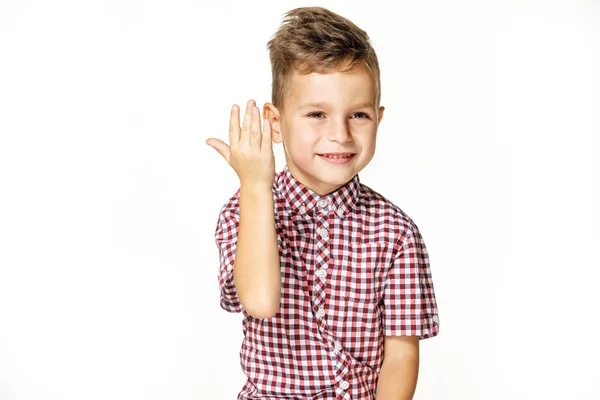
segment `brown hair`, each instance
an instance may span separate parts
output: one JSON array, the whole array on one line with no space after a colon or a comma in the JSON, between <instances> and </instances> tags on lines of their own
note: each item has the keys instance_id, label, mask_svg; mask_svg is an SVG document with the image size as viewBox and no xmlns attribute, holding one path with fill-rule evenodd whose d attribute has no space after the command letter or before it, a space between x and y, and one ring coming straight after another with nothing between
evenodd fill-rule
<instances>
[{"instance_id":1,"label":"brown hair","mask_svg":"<svg viewBox=\"0 0 600 400\"><path fill-rule=\"evenodd\" d=\"M377 109L380 103L381 95L380 72L378 60L375 51L370 43L367 33L349 20L323 7L302 7L291 10L284 14L284 19L279 29L268 42L267 47L269 51L272 70L272 103L282 112L284 96L289 92L291 79L294 71L303 74L315 73L348 72L361 65L366 66L373 76L376 95L375 101Z\"/></svg>"}]
</instances>

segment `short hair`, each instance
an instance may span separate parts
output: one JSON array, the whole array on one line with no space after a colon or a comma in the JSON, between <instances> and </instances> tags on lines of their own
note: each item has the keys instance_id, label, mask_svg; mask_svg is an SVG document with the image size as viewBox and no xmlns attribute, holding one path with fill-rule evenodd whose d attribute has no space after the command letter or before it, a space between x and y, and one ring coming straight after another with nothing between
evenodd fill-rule
<instances>
[{"instance_id":1,"label":"short hair","mask_svg":"<svg viewBox=\"0 0 600 400\"><path fill-rule=\"evenodd\" d=\"M302 7L293 9L285 13L280 27L267 43L272 69L272 104L282 111L284 96L289 93L291 80L295 71L301 74L317 73L348 72L361 65L365 66L372 75L375 89L375 102L377 109L380 103L381 95L380 70L377 56L366 32L349 20L323 7Z\"/></svg>"}]
</instances>

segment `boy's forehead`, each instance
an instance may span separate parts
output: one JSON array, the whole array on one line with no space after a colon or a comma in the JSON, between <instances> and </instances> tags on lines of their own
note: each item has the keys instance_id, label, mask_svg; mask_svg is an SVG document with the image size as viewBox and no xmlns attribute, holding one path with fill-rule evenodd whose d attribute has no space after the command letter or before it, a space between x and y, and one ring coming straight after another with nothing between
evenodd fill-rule
<instances>
[{"instance_id":1,"label":"boy's forehead","mask_svg":"<svg viewBox=\"0 0 600 400\"><path fill-rule=\"evenodd\" d=\"M290 79L289 95L287 96L286 102L295 108L313 105L316 103L333 103L346 102L363 105L370 104L374 107L375 89L372 75L365 67L358 67L350 71L345 72L335 71L322 74L318 73L300 74L295 71Z\"/></svg>"}]
</instances>

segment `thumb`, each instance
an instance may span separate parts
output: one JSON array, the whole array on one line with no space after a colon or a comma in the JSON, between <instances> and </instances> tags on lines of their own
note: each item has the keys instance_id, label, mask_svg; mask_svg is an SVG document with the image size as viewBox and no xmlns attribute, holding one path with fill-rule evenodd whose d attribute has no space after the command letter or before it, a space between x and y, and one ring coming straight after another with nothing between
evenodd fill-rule
<instances>
[{"instance_id":1,"label":"thumb","mask_svg":"<svg viewBox=\"0 0 600 400\"><path fill-rule=\"evenodd\" d=\"M214 148L217 152L223 156L228 163L229 161L230 151L230 147L225 143L219 139L214 138L210 138L206 140L206 144Z\"/></svg>"}]
</instances>

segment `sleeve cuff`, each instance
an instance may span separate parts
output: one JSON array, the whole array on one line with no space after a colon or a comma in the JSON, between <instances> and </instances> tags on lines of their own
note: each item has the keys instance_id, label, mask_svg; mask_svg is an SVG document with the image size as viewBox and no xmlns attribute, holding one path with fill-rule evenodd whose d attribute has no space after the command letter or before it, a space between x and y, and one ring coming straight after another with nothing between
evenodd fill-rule
<instances>
[{"instance_id":1,"label":"sleeve cuff","mask_svg":"<svg viewBox=\"0 0 600 400\"><path fill-rule=\"evenodd\" d=\"M385 336L418 336L420 340L430 338L438 335L439 331L439 318L437 314L411 318L409 317L392 321L386 321L384 331Z\"/></svg>"}]
</instances>

